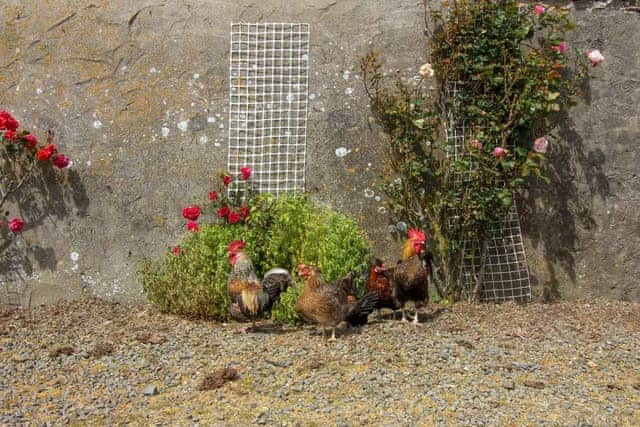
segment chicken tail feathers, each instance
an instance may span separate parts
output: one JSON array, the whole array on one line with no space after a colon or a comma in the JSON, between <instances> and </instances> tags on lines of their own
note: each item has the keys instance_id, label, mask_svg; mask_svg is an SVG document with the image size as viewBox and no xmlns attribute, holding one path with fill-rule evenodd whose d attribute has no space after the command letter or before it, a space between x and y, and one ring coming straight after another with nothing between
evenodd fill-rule
<instances>
[{"instance_id":1,"label":"chicken tail feathers","mask_svg":"<svg viewBox=\"0 0 640 427\"><path fill-rule=\"evenodd\" d=\"M368 315L376 309L378 305L379 297L376 292L369 292L354 305L349 314L345 320L350 324L354 326L358 326L366 324L368 320Z\"/></svg>"}]
</instances>

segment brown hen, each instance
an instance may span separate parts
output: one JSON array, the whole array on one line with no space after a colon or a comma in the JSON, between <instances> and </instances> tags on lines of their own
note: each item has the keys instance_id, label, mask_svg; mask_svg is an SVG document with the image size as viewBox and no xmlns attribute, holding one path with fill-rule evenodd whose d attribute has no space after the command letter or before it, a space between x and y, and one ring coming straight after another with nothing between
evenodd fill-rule
<instances>
[{"instance_id":1,"label":"brown hen","mask_svg":"<svg viewBox=\"0 0 640 427\"><path fill-rule=\"evenodd\" d=\"M368 316L376 306L378 298L377 294L372 292L367 294L360 300L351 299L344 281L326 284L318 267L311 267L301 264L299 268L299 273L305 280L305 287L296 304L296 311L305 321L321 325L324 338L327 326L333 329L330 340L335 341L335 327L344 320L353 325L361 325L366 323Z\"/></svg>"}]
</instances>

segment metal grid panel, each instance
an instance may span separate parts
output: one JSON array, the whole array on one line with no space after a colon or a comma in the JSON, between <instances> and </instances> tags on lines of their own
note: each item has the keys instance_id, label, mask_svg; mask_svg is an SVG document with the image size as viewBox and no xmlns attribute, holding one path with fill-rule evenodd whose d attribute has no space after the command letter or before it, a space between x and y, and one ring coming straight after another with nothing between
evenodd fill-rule
<instances>
[{"instance_id":1,"label":"metal grid panel","mask_svg":"<svg viewBox=\"0 0 640 427\"><path fill-rule=\"evenodd\" d=\"M507 216L499 221L489 232L487 255L483 277L483 285L480 297L481 301L493 301L497 302L512 300L523 301L531 299L531 293L530 278L522 234L515 201ZM474 263L466 261L463 273L464 281L464 289L468 298L473 297L472 293L475 285L474 266L480 265L479 254Z\"/></svg>"},{"instance_id":2,"label":"metal grid panel","mask_svg":"<svg viewBox=\"0 0 640 427\"><path fill-rule=\"evenodd\" d=\"M482 280L483 285L480 297L481 301L492 301L497 302L511 300L525 301L530 300L532 296L529 271L515 198L507 216L499 221L488 233L487 254ZM450 110L447 117L449 122L444 134L448 143L447 156L458 160L464 154L467 130L464 123L457 123ZM480 265L479 253L474 260L470 258L465 263L463 269L463 287L467 298L472 298L475 285L476 268ZM455 103L460 83L451 83L447 85L448 93L448 99ZM459 173L454 182L458 185L463 185L470 177L470 171L468 177L466 173ZM456 216L454 214L451 220L455 221ZM480 245L468 245L472 247ZM474 255L468 254L469 258Z\"/></svg>"},{"instance_id":3,"label":"metal grid panel","mask_svg":"<svg viewBox=\"0 0 640 427\"><path fill-rule=\"evenodd\" d=\"M297 23L232 23L231 28L228 168L231 173L237 175L242 166L250 166L254 171L252 180L255 191L278 194L284 191L304 191L305 183L306 140L308 96L309 25ZM240 190L232 184L229 188L231 192Z\"/></svg>"}]
</instances>

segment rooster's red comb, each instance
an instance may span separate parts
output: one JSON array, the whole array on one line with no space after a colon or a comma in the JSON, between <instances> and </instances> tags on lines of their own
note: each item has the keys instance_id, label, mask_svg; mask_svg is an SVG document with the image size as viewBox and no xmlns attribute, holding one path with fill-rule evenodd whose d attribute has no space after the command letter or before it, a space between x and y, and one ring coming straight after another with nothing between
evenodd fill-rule
<instances>
[{"instance_id":1,"label":"rooster's red comb","mask_svg":"<svg viewBox=\"0 0 640 427\"><path fill-rule=\"evenodd\" d=\"M420 230L416 229L409 229L407 233L409 239L423 242L426 241L426 236L424 232Z\"/></svg>"},{"instance_id":2,"label":"rooster's red comb","mask_svg":"<svg viewBox=\"0 0 640 427\"><path fill-rule=\"evenodd\" d=\"M246 243L244 241L240 240L235 240L231 242L230 242L228 246L228 252L233 253L234 253L243 249L246 247Z\"/></svg>"}]
</instances>

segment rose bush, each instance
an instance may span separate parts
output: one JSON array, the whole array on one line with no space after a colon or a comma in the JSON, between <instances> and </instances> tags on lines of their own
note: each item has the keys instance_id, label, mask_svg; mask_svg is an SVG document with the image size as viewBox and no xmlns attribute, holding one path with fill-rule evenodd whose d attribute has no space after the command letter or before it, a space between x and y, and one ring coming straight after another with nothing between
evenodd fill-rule
<instances>
[{"instance_id":1,"label":"rose bush","mask_svg":"<svg viewBox=\"0 0 640 427\"><path fill-rule=\"evenodd\" d=\"M9 111L0 111L0 211L8 200L22 188L32 182L37 175L42 175L44 169L53 166L59 169L66 169L70 164L70 159L63 154L58 153L56 145L51 142L52 134L48 135L47 142L44 146L38 147L38 140L36 136L27 130L19 130L21 124ZM15 234L20 233L25 228L25 221L20 218L15 218L10 221L0 221L0 228L5 222L10 231ZM64 181L65 175L61 173L60 178ZM10 215L6 211L5 216Z\"/></svg>"},{"instance_id":2,"label":"rose bush","mask_svg":"<svg viewBox=\"0 0 640 427\"><path fill-rule=\"evenodd\" d=\"M430 231L436 268L435 281L444 297L455 299L461 298L463 265L471 260L481 259L477 271L482 271L486 254L481 243L499 220L508 214L516 195L526 190L533 176L550 183L543 171L554 128L579 95L581 85L588 76L588 65L600 65L604 59L600 51L584 51L568 46L565 35L573 28L568 9L540 4L526 5L510 0L498 2L487 0L457 0L438 10L430 10L425 0L425 11L435 24L433 29L426 27L430 40L430 58L411 79L385 75L377 53L372 51L360 59L365 89L370 99L373 116L382 129L387 143L385 171L380 188L388 197L389 210L394 222L401 221ZM482 278L480 273L476 289L480 289Z\"/></svg>"}]
</instances>

